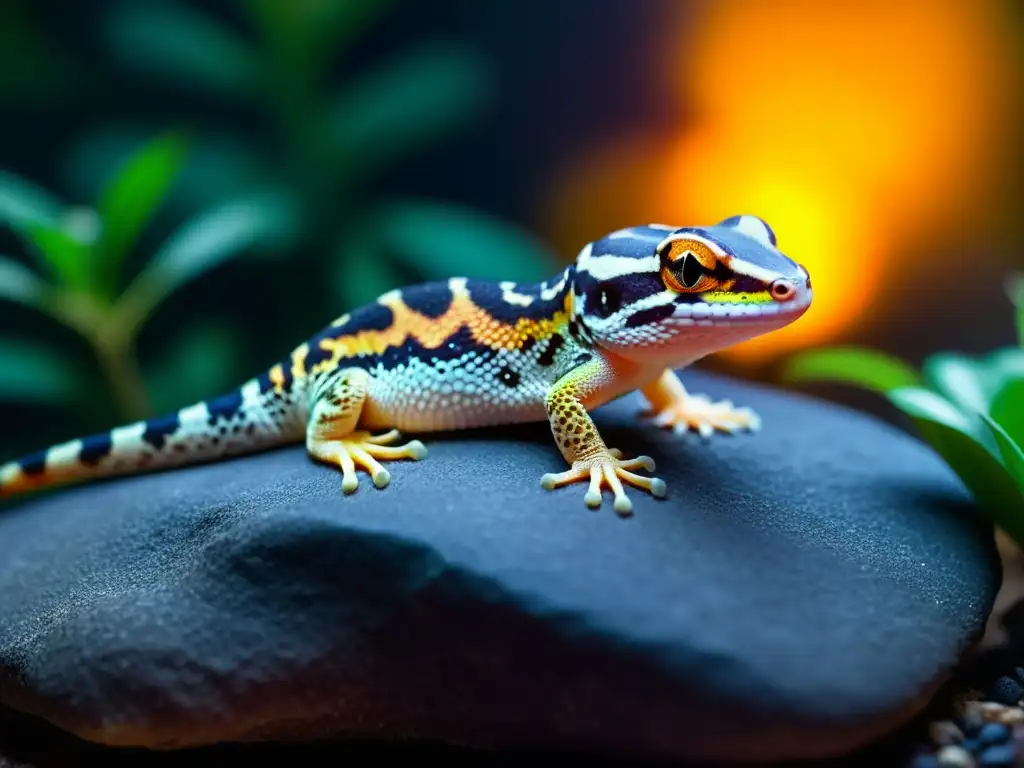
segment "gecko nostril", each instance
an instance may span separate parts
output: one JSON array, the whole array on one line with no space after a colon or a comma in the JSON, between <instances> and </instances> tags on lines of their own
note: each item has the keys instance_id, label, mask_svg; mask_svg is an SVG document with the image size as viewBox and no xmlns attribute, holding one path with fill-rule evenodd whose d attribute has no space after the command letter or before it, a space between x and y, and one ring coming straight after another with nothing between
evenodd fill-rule
<instances>
[{"instance_id":1,"label":"gecko nostril","mask_svg":"<svg viewBox=\"0 0 1024 768\"><path fill-rule=\"evenodd\" d=\"M782 280L775 280L770 287L770 293L773 298L779 301L786 301L792 298L795 292L793 287L788 281Z\"/></svg>"}]
</instances>

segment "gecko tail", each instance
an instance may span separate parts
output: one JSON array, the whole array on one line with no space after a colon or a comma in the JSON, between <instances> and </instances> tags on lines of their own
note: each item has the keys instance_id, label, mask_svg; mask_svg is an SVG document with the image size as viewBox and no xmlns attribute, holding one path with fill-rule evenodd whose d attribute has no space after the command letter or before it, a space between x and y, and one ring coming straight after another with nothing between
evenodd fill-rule
<instances>
[{"instance_id":1,"label":"gecko tail","mask_svg":"<svg viewBox=\"0 0 1024 768\"><path fill-rule=\"evenodd\" d=\"M304 424L294 407L268 386L266 376L262 376L223 396L200 402L172 413L126 425L46 448L0 466L0 498L76 483L210 462L231 456L252 453L292 442L304 436Z\"/></svg>"}]
</instances>

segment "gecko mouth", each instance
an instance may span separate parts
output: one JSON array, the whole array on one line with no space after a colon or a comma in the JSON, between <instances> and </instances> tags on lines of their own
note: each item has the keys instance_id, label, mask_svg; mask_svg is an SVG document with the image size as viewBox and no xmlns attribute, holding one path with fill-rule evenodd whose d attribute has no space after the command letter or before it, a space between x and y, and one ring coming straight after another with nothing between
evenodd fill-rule
<instances>
[{"instance_id":1,"label":"gecko mouth","mask_svg":"<svg viewBox=\"0 0 1024 768\"><path fill-rule=\"evenodd\" d=\"M777 324L786 324L803 314L811 306L811 291L805 291L789 301L760 304L744 303L706 303L702 302L679 304L668 320L675 326L731 326Z\"/></svg>"}]
</instances>

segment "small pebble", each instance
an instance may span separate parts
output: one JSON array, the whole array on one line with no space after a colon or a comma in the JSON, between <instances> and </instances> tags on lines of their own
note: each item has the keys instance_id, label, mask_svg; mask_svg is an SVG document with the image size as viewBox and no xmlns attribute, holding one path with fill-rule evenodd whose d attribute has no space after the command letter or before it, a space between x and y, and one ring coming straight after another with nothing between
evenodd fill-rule
<instances>
[{"instance_id":1,"label":"small pebble","mask_svg":"<svg viewBox=\"0 0 1024 768\"><path fill-rule=\"evenodd\" d=\"M978 755L978 765L987 768L1009 768L1013 766L1015 761L1014 749L1012 745L1007 744L987 747Z\"/></svg>"},{"instance_id":2,"label":"small pebble","mask_svg":"<svg viewBox=\"0 0 1024 768\"><path fill-rule=\"evenodd\" d=\"M955 718L954 722L959 728L965 736L970 737L976 736L984 724L980 710L968 708Z\"/></svg>"},{"instance_id":3,"label":"small pebble","mask_svg":"<svg viewBox=\"0 0 1024 768\"><path fill-rule=\"evenodd\" d=\"M965 714L970 717L976 712L984 722L996 722L1010 724L1024 723L1024 709L1017 707L1011 707L995 702L983 701L968 702L965 706Z\"/></svg>"},{"instance_id":4,"label":"small pebble","mask_svg":"<svg viewBox=\"0 0 1024 768\"><path fill-rule=\"evenodd\" d=\"M1024 695L1024 690L1016 680L1008 676L1002 676L986 689L985 696L987 700L1010 706L1018 705Z\"/></svg>"},{"instance_id":5,"label":"small pebble","mask_svg":"<svg viewBox=\"0 0 1024 768\"><path fill-rule=\"evenodd\" d=\"M933 753L918 753L908 765L907 768L941 768L941 764Z\"/></svg>"},{"instance_id":6,"label":"small pebble","mask_svg":"<svg viewBox=\"0 0 1024 768\"><path fill-rule=\"evenodd\" d=\"M976 738L979 743L982 747L1004 744L1010 741L1011 737L1011 730L1008 725L1001 723L986 723L979 731Z\"/></svg>"},{"instance_id":7,"label":"small pebble","mask_svg":"<svg viewBox=\"0 0 1024 768\"><path fill-rule=\"evenodd\" d=\"M1015 676L1018 682L1024 685L1024 667L1018 666L1015 669Z\"/></svg>"},{"instance_id":8,"label":"small pebble","mask_svg":"<svg viewBox=\"0 0 1024 768\"><path fill-rule=\"evenodd\" d=\"M982 745L977 737L969 737L960 742L959 746L971 753L974 754L982 749Z\"/></svg>"},{"instance_id":9,"label":"small pebble","mask_svg":"<svg viewBox=\"0 0 1024 768\"><path fill-rule=\"evenodd\" d=\"M976 764L972 755L962 747L953 745L942 747L936 754L939 764L948 768L973 768Z\"/></svg>"},{"instance_id":10,"label":"small pebble","mask_svg":"<svg viewBox=\"0 0 1024 768\"><path fill-rule=\"evenodd\" d=\"M932 722L929 727L929 731L931 740L935 745L942 746L952 744L957 744L963 741L965 737L964 733L956 723L948 720ZM978 725L980 729L981 723L979 718Z\"/></svg>"}]
</instances>

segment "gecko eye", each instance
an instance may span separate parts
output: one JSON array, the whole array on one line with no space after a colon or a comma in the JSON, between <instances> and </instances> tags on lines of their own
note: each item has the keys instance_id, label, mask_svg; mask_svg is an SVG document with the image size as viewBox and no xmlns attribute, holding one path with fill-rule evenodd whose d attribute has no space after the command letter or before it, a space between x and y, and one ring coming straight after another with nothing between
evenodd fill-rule
<instances>
[{"instance_id":1,"label":"gecko eye","mask_svg":"<svg viewBox=\"0 0 1024 768\"><path fill-rule=\"evenodd\" d=\"M683 286L687 288L693 288L705 273L705 269L692 252L688 251L681 258L682 265L679 272Z\"/></svg>"},{"instance_id":2,"label":"gecko eye","mask_svg":"<svg viewBox=\"0 0 1024 768\"><path fill-rule=\"evenodd\" d=\"M621 307L621 294L618 288L612 283L602 283L595 290L592 295L596 313L602 318L606 318L618 311Z\"/></svg>"}]
</instances>

